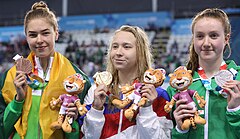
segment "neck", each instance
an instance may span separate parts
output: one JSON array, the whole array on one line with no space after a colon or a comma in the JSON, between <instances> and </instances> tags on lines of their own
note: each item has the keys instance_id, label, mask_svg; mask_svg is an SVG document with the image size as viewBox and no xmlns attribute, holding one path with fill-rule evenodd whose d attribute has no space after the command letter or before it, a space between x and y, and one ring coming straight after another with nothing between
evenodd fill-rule
<instances>
[{"instance_id":1,"label":"neck","mask_svg":"<svg viewBox=\"0 0 240 139\"><path fill-rule=\"evenodd\" d=\"M44 72L46 72L47 69L49 64L50 58L51 57L46 57L48 58L39 58L39 59L41 66L42 67Z\"/></svg>"},{"instance_id":2,"label":"neck","mask_svg":"<svg viewBox=\"0 0 240 139\"><path fill-rule=\"evenodd\" d=\"M208 78L212 78L210 77L214 76L215 73L219 71L221 65L223 60L221 59L222 60L218 60L214 62L209 62L201 61L200 59L199 63L202 68L203 68L205 73Z\"/></svg>"},{"instance_id":3,"label":"neck","mask_svg":"<svg viewBox=\"0 0 240 139\"><path fill-rule=\"evenodd\" d=\"M126 72L118 71L119 80L119 84L122 86L127 84L131 85L132 83L137 77L136 70L135 72L127 71Z\"/></svg>"}]
</instances>

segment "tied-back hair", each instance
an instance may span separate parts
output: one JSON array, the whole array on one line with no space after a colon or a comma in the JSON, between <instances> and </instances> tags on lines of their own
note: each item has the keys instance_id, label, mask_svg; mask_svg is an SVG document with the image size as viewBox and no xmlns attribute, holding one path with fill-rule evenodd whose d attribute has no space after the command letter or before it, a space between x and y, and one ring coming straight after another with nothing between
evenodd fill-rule
<instances>
[{"instance_id":1,"label":"tied-back hair","mask_svg":"<svg viewBox=\"0 0 240 139\"><path fill-rule=\"evenodd\" d=\"M189 54L190 52L189 58L187 64L187 69L194 71L197 71L199 65L199 61L198 56L194 49L193 39L194 31L194 27L197 21L201 19L206 17L209 18L213 18L219 20L222 24L224 28L224 32L225 36L226 38L226 36L231 34L231 26L227 15L223 10L216 8L211 8L207 9L203 10L205 11L200 12L193 18L191 26L192 35L192 39L189 48ZM231 49L229 43L225 45L224 52L224 53L227 52L227 48L228 50L228 54L227 59L231 54ZM192 74L194 73L193 71Z\"/></svg>"},{"instance_id":2,"label":"tied-back hair","mask_svg":"<svg viewBox=\"0 0 240 139\"><path fill-rule=\"evenodd\" d=\"M147 35L144 30L136 26L122 25L119 29L114 32L114 35L121 31L128 32L132 33L136 39L136 46L137 56L136 54L137 59L136 64L137 62L137 75L136 79L140 80L138 81L143 81L143 76L145 71L151 67L152 63L152 56L151 52L150 43ZM112 47L112 39L110 42L110 46L108 50L107 59L107 71L109 71L113 76L113 80L112 85L110 89L111 93L112 93L117 96L119 96L119 91L120 91L118 87L119 81L118 73L117 69L115 69L113 64L111 60L110 54Z\"/></svg>"},{"instance_id":3,"label":"tied-back hair","mask_svg":"<svg viewBox=\"0 0 240 139\"><path fill-rule=\"evenodd\" d=\"M54 11L50 11L46 3L42 1L38 2L37 2L32 5L31 10L28 11L25 16L24 21L24 28L25 34L27 34L26 30L28 26L28 24L31 20L41 18L43 18L54 27L54 31L58 31L58 26L57 19L54 13L52 12Z\"/></svg>"}]
</instances>

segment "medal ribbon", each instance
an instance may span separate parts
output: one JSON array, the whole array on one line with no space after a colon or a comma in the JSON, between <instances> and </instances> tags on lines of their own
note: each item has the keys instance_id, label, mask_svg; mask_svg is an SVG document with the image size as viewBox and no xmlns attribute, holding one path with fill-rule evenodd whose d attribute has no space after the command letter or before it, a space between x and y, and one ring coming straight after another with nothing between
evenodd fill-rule
<instances>
[{"instance_id":1,"label":"medal ribbon","mask_svg":"<svg viewBox=\"0 0 240 139\"><path fill-rule=\"evenodd\" d=\"M213 90L211 86L211 79L208 79L203 68L199 66L198 71L198 73L201 79L202 83L207 90ZM220 70L226 70L227 68L227 63L226 65L225 61L223 61L219 69Z\"/></svg>"},{"instance_id":2,"label":"medal ribbon","mask_svg":"<svg viewBox=\"0 0 240 139\"><path fill-rule=\"evenodd\" d=\"M33 89L36 90L41 90L45 88L47 86L48 82L49 79L46 78L48 78L50 73L49 73L51 68L52 62L53 61L51 57L48 69L46 73L47 74L45 79L42 81L39 79L35 78L35 80L33 77L33 80L29 79L31 78L27 76L28 85ZM34 60L34 67L33 74L38 76L38 77L43 78L39 76L39 74L38 70L39 72L38 66L36 60L37 59L35 55ZM43 77L45 76L44 74Z\"/></svg>"}]
</instances>

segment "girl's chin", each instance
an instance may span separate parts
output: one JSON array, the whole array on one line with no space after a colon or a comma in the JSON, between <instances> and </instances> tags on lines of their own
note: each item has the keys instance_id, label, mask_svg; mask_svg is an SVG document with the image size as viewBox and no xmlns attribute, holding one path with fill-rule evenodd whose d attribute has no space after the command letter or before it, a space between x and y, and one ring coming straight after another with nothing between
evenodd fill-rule
<instances>
[{"instance_id":1,"label":"girl's chin","mask_svg":"<svg viewBox=\"0 0 240 139\"><path fill-rule=\"evenodd\" d=\"M51 55L44 53L35 53L36 56L40 58L50 57L49 56Z\"/></svg>"}]
</instances>

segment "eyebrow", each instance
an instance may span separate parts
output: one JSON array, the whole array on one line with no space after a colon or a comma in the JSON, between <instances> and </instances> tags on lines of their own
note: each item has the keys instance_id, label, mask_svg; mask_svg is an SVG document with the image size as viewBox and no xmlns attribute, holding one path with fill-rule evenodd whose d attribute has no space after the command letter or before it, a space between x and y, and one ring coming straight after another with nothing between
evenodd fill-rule
<instances>
[{"instance_id":1,"label":"eyebrow","mask_svg":"<svg viewBox=\"0 0 240 139\"><path fill-rule=\"evenodd\" d=\"M45 30L41 30L40 32L49 31L49 29L43 29ZM28 33L36 33L36 31L28 31Z\"/></svg>"}]
</instances>

